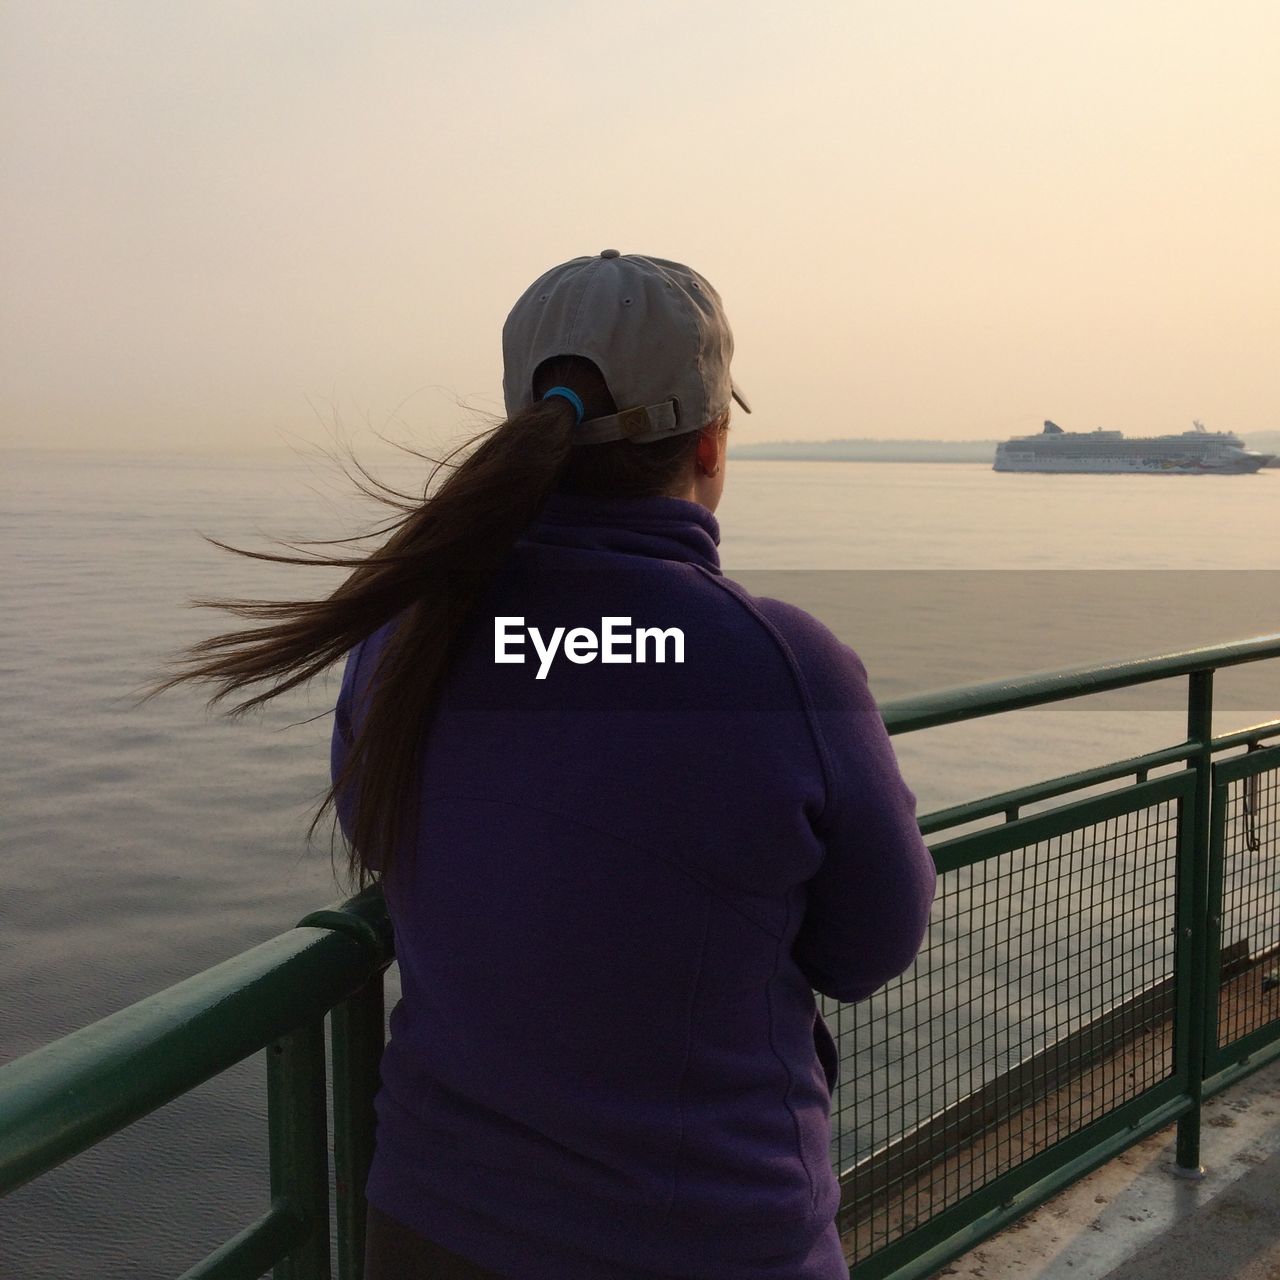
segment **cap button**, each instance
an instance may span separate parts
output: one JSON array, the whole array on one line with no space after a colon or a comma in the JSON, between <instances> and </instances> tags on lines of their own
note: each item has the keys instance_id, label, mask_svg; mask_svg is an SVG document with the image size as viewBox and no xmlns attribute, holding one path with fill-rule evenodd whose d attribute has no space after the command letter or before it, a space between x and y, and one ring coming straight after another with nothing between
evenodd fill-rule
<instances>
[{"instance_id":1,"label":"cap button","mask_svg":"<svg viewBox=\"0 0 1280 1280\"><path fill-rule=\"evenodd\" d=\"M601 252L599 256L604 259L611 259L618 258L620 255L618 250L614 249L606 249Z\"/></svg>"}]
</instances>

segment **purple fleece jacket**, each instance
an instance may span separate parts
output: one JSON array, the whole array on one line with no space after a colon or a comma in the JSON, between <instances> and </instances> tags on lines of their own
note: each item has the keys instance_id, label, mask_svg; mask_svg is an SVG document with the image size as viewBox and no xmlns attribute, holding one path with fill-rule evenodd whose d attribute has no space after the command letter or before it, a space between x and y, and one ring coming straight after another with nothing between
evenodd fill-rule
<instances>
[{"instance_id":1,"label":"purple fleece jacket","mask_svg":"<svg viewBox=\"0 0 1280 1280\"><path fill-rule=\"evenodd\" d=\"M910 965L924 937L935 873L861 660L810 615L780 601L753 597L720 573L716 519L698 504L665 498L613 501L556 496L522 540L467 630L442 701L425 730L418 841L384 883L403 983L382 1065L376 1153L366 1195L379 1209L458 1253L515 1280L617 1280L657 1275L705 1280L844 1280L833 1220L840 1194L830 1160L830 1096L840 1064L811 989L845 1001L861 1000ZM525 665L495 662L494 617L518 617L548 637L559 626L601 632L606 616L684 633L684 661L612 663L555 659L543 679L529 638ZM336 712L333 765L341 768L386 628L351 652Z\"/></svg>"}]
</instances>

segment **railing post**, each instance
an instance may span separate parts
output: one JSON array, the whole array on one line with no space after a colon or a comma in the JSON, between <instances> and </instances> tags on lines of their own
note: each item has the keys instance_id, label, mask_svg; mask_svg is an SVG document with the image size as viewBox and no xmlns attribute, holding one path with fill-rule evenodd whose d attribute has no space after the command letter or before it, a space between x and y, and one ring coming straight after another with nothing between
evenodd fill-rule
<instances>
[{"instance_id":1,"label":"railing post","mask_svg":"<svg viewBox=\"0 0 1280 1280\"><path fill-rule=\"evenodd\" d=\"M1206 1023L1209 1000L1217 994L1206 990L1208 909L1208 887L1212 761L1212 710L1213 670L1203 670L1189 674L1187 737L1200 747L1188 761L1188 767L1196 771L1190 846L1192 863L1191 874L1180 881L1180 886L1190 886L1178 917L1178 926L1189 939L1187 973L1180 977L1190 988L1189 1008L1182 1030L1187 1039L1188 1089L1193 1105L1178 1121L1174 1173L1193 1180L1205 1176L1200 1160L1201 1115L1205 1066Z\"/></svg>"},{"instance_id":2,"label":"railing post","mask_svg":"<svg viewBox=\"0 0 1280 1280\"><path fill-rule=\"evenodd\" d=\"M331 1031L333 1075L334 1150L336 1183L337 1269L340 1280L363 1280L366 1209L364 1189L373 1154L375 1134L374 1098L379 1085L379 1067L384 1041L384 1006L383 971L379 971L358 991L332 1010Z\"/></svg>"},{"instance_id":3,"label":"railing post","mask_svg":"<svg viewBox=\"0 0 1280 1280\"><path fill-rule=\"evenodd\" d=\"M273 1205L287 1210L300 1219L306 1234L302 1242L274 1267L274 1280L330 1280L328 1166L324 1035L322 1021L302 1027L267 1046L270 1188Z\"/></svg>"}]
</instances>

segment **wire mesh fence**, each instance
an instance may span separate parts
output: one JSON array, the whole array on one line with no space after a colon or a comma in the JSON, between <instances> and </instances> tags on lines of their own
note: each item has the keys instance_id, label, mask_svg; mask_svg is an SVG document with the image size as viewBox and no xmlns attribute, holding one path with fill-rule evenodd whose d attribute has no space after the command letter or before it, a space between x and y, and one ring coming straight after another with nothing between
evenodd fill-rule
<instances>
[{"instance_id":1,"label":"wire mesh fence","mask_svg":"<svg viewBox=\"0 0 1280 1280\"><path fill-rule=\"evenodd\" d=\"M1222 945L1222 967L1217 1010L1217 1045L1222 1050L1274 1023L1280 1031L1280 768L1265 768L1231 780L1220 794L1225 800L1221 858L1222 889L1219 932Z\"/></svg>"},{"instance_id":2,"label":"wire mesh fence","mask_svg":"<svg viewBox=\"0 0 1280 1280\"><path fill-rule=\"evenodd\" d=\"M833 1101L833 1158L845 1188L839 1221L850 1263L861 1261L1028 1160L1172 1075L1178 805L1167 799L1102 818L1089 800L1070 807L1074 823L1067 830L943 871L927 942L912 970L865 1002L825 1008L842 1054L841 1081ZM953 860L962 840L947 844Z\"/></svg>"}]
</instances>

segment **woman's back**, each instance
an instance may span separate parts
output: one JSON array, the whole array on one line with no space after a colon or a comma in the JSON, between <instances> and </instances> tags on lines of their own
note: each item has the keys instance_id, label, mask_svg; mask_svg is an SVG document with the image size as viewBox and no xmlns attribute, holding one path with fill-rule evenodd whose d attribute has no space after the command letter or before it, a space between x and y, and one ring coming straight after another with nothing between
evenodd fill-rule
<instances>
[{"instance_id":1,"label":"woman's back","mask_svg":"<svg viewBox=\"0 0 1280 1280\"><path fill-rule=\"evenodd\" d=\"M658 1274L765 1277L770 1257L802 1258L829 1229L840 1194L829 1161L829 1095L837 1064L810 983L850 998L878 986L911 959L932 890L932 872L912 820L914 799L901 780L856 657L799 610L751 598L719 575L714 516L695 504L665 497L616 501L557 496L513 554L469 626L425 739L418 846L399 855L386 885L404 986L384 1064L371 1204L484 1266L512 1275ZM341 763L385 630L352 655L339 708L334 765ZM852 899L826 904L837 929L816 929L811 882L829 858L862 887ZM580 638L575 663L562 650L573 627L605 634L614 618L612 663ZM817 1269L776 1274L838 1276L829 1246ZM496 632L509 659L497 662Z\"/></svg>"}]
</instances>

